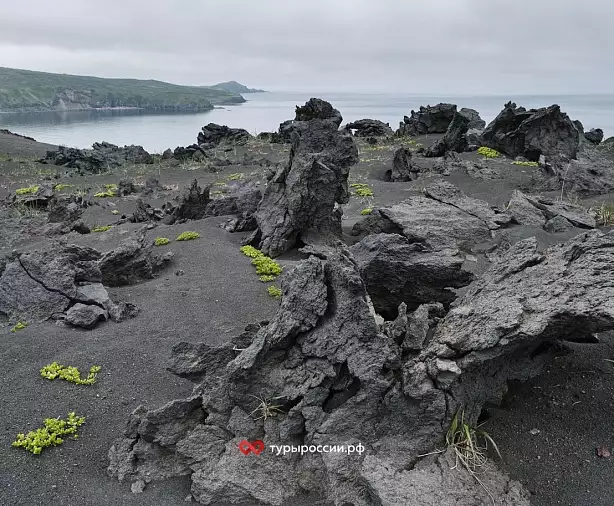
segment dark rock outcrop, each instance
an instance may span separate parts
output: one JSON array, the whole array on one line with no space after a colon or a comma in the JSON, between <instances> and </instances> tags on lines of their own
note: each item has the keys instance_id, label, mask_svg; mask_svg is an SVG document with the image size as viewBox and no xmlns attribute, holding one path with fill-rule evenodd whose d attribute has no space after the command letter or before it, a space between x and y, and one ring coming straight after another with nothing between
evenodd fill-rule
<instances>
[{"instance_id":1,"label":"dark rock outcrop","mask_svg":"<svg viewBox=\"0 0 614 506\"><path fill-rule=\"evenodd\" d=\"M448 127L444 136L424 151L424 156L429 157L438 157L443 156L447 151L462 152L467 150L468 142L467 144L466 134L469 128L469 120L466 116L459 113L455 113L451 122Z\"/></svg>"},{"instance_id":2,"label":"dark rock outcrop","mask_svg":"<svg viewBox=\"0 0 614 506\"><path fill-rule=\"evenodd\" d=\"M211 123L203 127L197 137L198 146L203 149L209 149L221 145L237 146L246 144L252 136L244 129L232 128L212 123Z\"/></svg>"},{"instance_id":3,"label":"dark rock outcrop","mask_svg":"<svg viewBox=\"0 0 614 506\"><path fill-rule=\"evenodd\" d=\"M341 113L337 110L329 103L323 100L315 98L311 98L304 106L296 106L295 119L282 122L279 127L277 140L286 143L292 143L294 133L298 130L300 125L295 123L309 121L313 119L322 120L329 120L339 128L342 121Z\"/></svg>"},{"instance_id":4,"label":"dark rock outcrop","mask_svg":"<svg viewBox=\"0 0 614 506\"><path fill-rule=\"evenodd\" d=\"M197 144L186 146L177 146L173 152L173 157L178 160L185 160L193 158L197 155L201 157L206 159L207 155L203 148L202 148Z\"/></svg>"},{"instance_id":5,"label":"dark rock outcrop","mask_svg":"<svg viewBox=\"0 0 614 506\"><path fill-rule=\"evenodd\" d=\"M350 131L355 130L357 131L353 134L357 137L380 137L393 136L394 132L387 123L383 123L382 121L370 119L362 119L346 124L345 129Z\"/></svg>"},{"instance_id":6,"label":"dark rock outcrop","mask_svg":"<svg viewBox=\"0 0 614 506\"><path fill-rule=\"evenodd\" d=\"M312 240L318 240L340 232L340 213L336 211L336 205L349 202L349 193L347 181L350 166L358 162L358 153L352 137L337 130L342 117L337 113L331 112L332 106L317 99L312 99L302 108L297 108L297 118L315 118L304 121L295 121L292 147L288 164L277 172L268 184L255 216L259 227L249 241L269 256L275 257L295 246L299 240L305 240L308 234Z\"/></svg>"},{"instance_id":7,"label":"dark rock outcrop","mask_svg":"<svg viewBox=\"0 0 614 506\"><path fill-rule=\"evenodd\" d=\"M528 506L528 496L521 486L493 469L484 475L488 493L466 472L451 471L454 459L448 454L417 460L416 455L433 450L459 403L446 392L443 382L435 383L429 378L454 361L436 358L431 368L431 344L420 353L379 332L364 285L354 262L345 249L329 253L325 260L312 257L298 265L282 282L283 294L280 309L269 325L259 330L250 345L231 359L227 344L216 351L187 345L176 351L193 363L211 364L189 398L175 400L152 412L140 406L130 417L123 437L117 440L109 452L109 474L123 481L148 481L182 475L190 475L192 497L201 504L259 504L282 505L305 491L317 493L339 504L387 504L393 506L428 503L446 505L489 503L489 492L500 505ZM490 355L463 357L475 363L476 375L468 374L462 400L471 400L470 415L486 401L480 395L489 386L488 371L478 370L478 361L489 361ZM361 452L275 453L270 445L314 445L355 445L361 442ZM238 451L237 445L243 440L263 440L266 449L256 458ZM435 306L418 310L428 314L415 318L427 324L440 313ZM480 343L480 328L476 328L472 343ZM424 354L426 362L417 359Z\"/></svg>"},{"instance_id":8,"label":"dark rock outcrop","mask_svg":"<svg viewBox=\"0 0 614 506\"><path fill-rule=\"evenodd\" d=\"M198 185L198 181L194 179L190 187L184 189L182 193L175 199L176 203L167 221L168 224L190 220L198 220L205 217L207 207L211 201L210 193L211 185L207 186L203 189Z\"/></svg>"},{"instance_id":9,"label":"dark rock outcrop","mask_svg":"<svg viewBox=\"0 0 614 506\"><path fill-rule=\"evenodd\" d=\"M151 279L172 260L173 255L171 251L161 255L153 252L153 242L148 243L145 234L147 230L143 227L136 236L123 240L118 247L102 255L99 261L99 266L104 284L114 287L135 284L141 281Z\"/></svg>"},{"instance_id":10,"label":"dark rock outcrop","mask_svg":"<svg viewBox=\"0 0 614 506\"><path fill-rule=\"evenodd\" d=\"M367 236L349 249L358 265L363 279L376 311L389 319L394 317L399 305L403 303L412 310L425 303L440 302L448 305L457 297L450 288L458 288L468 285L474 278L471 273L462 269L465 258L458 250L451 249L433 250L419 243L410 243L405 237L395 234L376 234Z\"/></svg>"},{"instance_id":11,"label":"dark rock outcrop","mask_svg":"<svg viewBox=\"0 0 614 506\"><path fill-rule=\"evenodd\" d=\"M542 154L550 161L559 163L576 158L579 145L579 133L574 124L566 114L561 112L559 106L555 105L545 108L527 110L511 102L506 104L497 117L487 126L482 135L482 144L512 157L522 156L528 160L538 162Z\"/></svg>"},{"instance_id":12,"label":"dark rock outcrop","mask_svg":"<svg viewBox=\"0 0 614 506\"><path fill-rule=\"evenodd\" d=\"M16 255L7 262L0 278L0 312L12 319L21 319L43 321L51 318L64 319L72 325L91 328L100 321L109 318L119 321L138 312L136 306L113 302L101 282L103 277L99 264L102 255L94 249L75 245L56 244L44 250L36 250Z\"/></svg>"},{"instance_id":13,"label":"dark rock outcrop","mask_svg":"<svg viewBox=\"0 0 614 506\"><path fill-rule=\"evenodd\" d=\"M43 162L70 168L75 168L82 172L97 173L105 172L117 167L127 164L151 164L154 162L152 155L145 151L142 146L125 146L121 148L108 142L93 143L92 149L83 149L69 148L61 146L55 151L48 151L46 156Z\"/></svg>"},{"instance_id":14,"label":"dark rock outcrop","mask_svg":"<svg viewBox=\"0 0 614 506\"><path fill-rule=\"evenodd\" d=\"M485 128L486 122L480 117L479 112L473 109L469 108L460 108L459 114L465 116L469 120L468 129L476 129L481 130Z\"/></svg>"},{"instance_id":15,"label":"dark rock outcrop","mask_svg":"<svg viewBox=\"0 0 614 506\"><path fill-rule=\"evenodd\" d=\"M599 129L592 129L588 132L584 132L584 137L590 142L593 144L597 145L601 143L602 142L604 137L604 133L602 129L598 128Z\"/></svg>"},{"instance_id":16,"label":"dark rock outcrop","mask_svg":"<svg viewBox=\"0 0 614 506\"><path fill-rule=\"evenodd\" d=\"M384 180L388 182L403 182L412 181L418 178L422 170L423 169L412 162L412 153L410 149L405 147L401 147L395 152L393 160L393 168L387 170L384 176Z\"/></svg>"},{"instance_id":17,"label":"dark rock outcrop","mask_svg":"<svg viewBox=\"0 0 614 506\"><path fill-rule=\"evenodd\" d=\"M407 135L412 136L435 133L445 133L453 118L457 110L457 106L452 104L441 103L434 106L421 106L418 112L411 110L411 117L405 117L396 133L399 135Z\"/></svg>"}]
</instances>

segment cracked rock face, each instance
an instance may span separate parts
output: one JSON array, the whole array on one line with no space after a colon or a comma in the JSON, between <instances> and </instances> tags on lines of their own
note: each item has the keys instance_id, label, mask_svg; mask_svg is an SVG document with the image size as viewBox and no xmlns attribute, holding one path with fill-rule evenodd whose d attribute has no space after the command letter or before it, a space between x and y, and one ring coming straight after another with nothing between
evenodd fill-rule
<instances>
[{"instance_id":1,"label":"cracked rock face","mask_svg":"<svg viewBox=\"0 0 614 506\"><path fill-rule=\"evenodd\" d=\"M44 250L36 250L18 255L7 263L0 277L0 312L12 319L23 319L37 321L64 317L67 323L86 328L93 328L99 321L111 318L116 321L135 316L138 311L135 305L122 303L116 304L110 298L105 288L100 282L103 276L99 266L100 253L94 249L75 245L65 245L57 244Z\"/></svg>"},{"instance_id":2,"label":"cracked rock face","mask_svg":"<svg viewBox=\"0 0 614 506\"><path fill-rule=\"evenodd\" d=\"M485 202L468 197L457 188L446 182L435 182L424 189L425 196L412 197L390 207L377 209L353 227L352 234L359 236L380 233L396 233L404 236L412 243L420 243L432 251L446 249L469 248L477 244L490 242L492 238L491 231L507 225L511 220L511 216L493 209Z\"/></svg>"},{"instance_id":3,"label":"cracked rock face","mask_svg":"<svg viewBox=\"0 0 614 506\"><path fill-rule=\"evenodd\" d=\"M305 118L305 121L295 121L292 148L287 166L279 170L269 182L255 216L259 227L249 241L268 256L276 257L295 246L300 239L305 240L306 236L325 238L337 234L340 230L340 210L337 205L349 202L348 178L350 167L358 161L358 152L351 135L338 131L338 117L332 113L330 118L319 119L332 105L324 106L318 102L316 108L310 101L302 108L297 108L297 118Z\"/></svg>"},{"instance_id":4,"label":"cracked rock face","mask_svg":"<svg viewBox=\"0 0 614 506\"><path fill-rule=\"evenodd\" d=\"M397 131L397 135L408 135L413 136L434 133L445 133L453 118L457 111L457 106L453 104L440 103L434 106L421 106L418 111L411 111L411 117L405 117L404 122L400 123L400 127Z\"/></svg>"},{"instance_id":5,"label":"cracked rock face","mask_svg":"<svg viewBox=\"0 0 614 506\"><path fill-rule=\"evenodd\" d=\"M441 439L451 415L445 393L428 375L427 362L419 362L419 346L409 340L423 338L443 308L436 304L422 307L405 327L396 322L401 342L379 332L358 267L346 249L330 250L324 260L312 256L287 274L282 284L283 295L278 313L267 326L257 330L250 344L232 358L230 344L217 349L184 344L175 352L175 367L190 376L194 371L186 365L198 363L196 374L202 379L190 397L171 402L155 411L138 408L129 419L124 436L116 441L109 453L109 474L122 480L147 482L179 475L190 475L193 496L200 504L262 504L279 505L306 491L317 493L338 504L429 504L434 496L442 504L478 505L488 502L488 496L469 474L453 472L450 454L417 461L416 456L432 450ZM526 504L527 495L521 486L495 470L488 476L490 491L501 504ZM277 455L269 445L318 445L355 444L359 442L367 448L363 454L326 453ZM268 448L259 456L241 454L237 444L243 440L261 439ZM449 375L459 374L454 360L439 359L435 364Z\"/></svg>"},{"instance_id":6,"label":"cracked rock face","mask_svg":"<svg viewBox=\"0 0 614 506\"><path fill-rule=\"evenodd\" d=\"M425 150L424 156L429 157L438 157L443 156L447 151L459 152L463 152L467 150L468 144L466 136L470 123L470 119L466 116L457 112L454 115L446 131L445 135L431 146Z\"/></svg>"},{"instance_id":7,"label":"cracked rock face","mask_svg":"<svg viewBox=\"0 0 614 506\"><path fill-rule=\"evenodd\" d=\"M580 228L596 228L596 219L580 206L567 202L555 200L545 197L527 195L516 189L513 193L508 206L508 212L512 215L514 222L525 225L544 225L546 221L558 218L558 222L562 225L561 220L565 220L570 226L574 226Z\"/></svg>"},{"instance_id":8,"label":"cracked rock face","mask_svg":"<svg viewBox=\"0 0 614 506\"><path fill-rule=\"evenodd\" d=\"M385 174L384 180L388 182L403 182L412 181L418 178L423 169L412 162L412 153L410 149L406 147L401 147L395 152L393 160L393 165L392 169L387 170Z\"/></svg>"}]
</instances>

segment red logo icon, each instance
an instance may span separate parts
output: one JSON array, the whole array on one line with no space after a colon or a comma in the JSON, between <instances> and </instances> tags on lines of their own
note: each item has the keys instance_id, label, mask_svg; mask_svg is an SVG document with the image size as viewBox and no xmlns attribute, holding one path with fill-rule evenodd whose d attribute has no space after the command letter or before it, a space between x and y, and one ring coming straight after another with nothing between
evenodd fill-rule
<instances>
[{"instance_id":1,"label":"red logo icon","mask_svg":"<svg viewBox=\"0 0 614 506\"><path fill-rule=\"evenodd\" d=\"M252 452L257 455L258 455L264 451L265 447L264 442L260 440L256 440L251 443L246 440L242 440L238 445L240 451L245 455L250 454L248 453Z\"/></svg>"}]
</instances>

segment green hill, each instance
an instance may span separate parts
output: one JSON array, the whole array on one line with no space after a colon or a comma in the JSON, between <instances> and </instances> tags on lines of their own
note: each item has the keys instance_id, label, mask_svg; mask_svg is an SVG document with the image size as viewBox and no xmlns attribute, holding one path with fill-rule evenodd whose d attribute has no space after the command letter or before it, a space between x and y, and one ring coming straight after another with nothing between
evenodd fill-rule
<instances>
[{"instance_id":1,"label":"green hill","mask_svg":"<svg viewBox=\"0 0 614 506\"><path fill-rule=\"evenodd\" d=\"M241 94L246 93L260 93L265 92L264 90L256 89L249 88L235 81L227 81L229 82L218 83L210 88L217 89L227 91L233 93Z\"/></svg>"},{"instance_id":2,"label":"green hill","mask_svg":"<svg viewBox=\"0 0 614 506\"><path fill-rule=\"evenodd\" d=\"M85 110L99 108L138 108L146 111L155 112L175 111L180 112L193 112L210 110L215 105L235 104L245 102L244 98L239 94L216 88L206 87L177 85L154 80L116 79L48 73L0 67L0 112L33 112L79 110Z\"/></svg>"}]
</instances>

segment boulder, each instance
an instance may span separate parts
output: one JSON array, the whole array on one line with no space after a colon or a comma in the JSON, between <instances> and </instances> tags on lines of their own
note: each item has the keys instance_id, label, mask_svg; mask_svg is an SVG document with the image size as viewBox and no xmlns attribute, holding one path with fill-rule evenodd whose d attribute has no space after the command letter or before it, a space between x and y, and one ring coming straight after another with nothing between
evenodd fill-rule
<instances>
[{"instance_id":1,"label":"boulder","mask_svg":"<svg viewBox=\"0 0 614 506\"><path fill-rule=\"evenodd\" d=\"M349 249L356 261L367 290L377 313L389 319L394 318L398 307L402 303L412 310L423 304L431 302L440 302L448 305L457 297L451 288L459 288L467 285L474 279L471 273L462 269L465 258L457 249L445 249L434 251L419 243L411 243L402 235L385 233L367 236Z\"/></svg>"},{"instance_id":2,"label":"boulder","mask_svg":"<svg viewBox=\"0 0 614 506\"><path fill-rule=\"evenodd\" d=\"M79 149L60 146L54 151L48 151L43 162L70 168L74 168L83 172L98 173L105 172L117 167L128 164L153 164L153 157L140 146L130 145L122 148L107 142L93 144L92 149Z\"/></svg>"},{"instance_id":3,"label":"boulder","mask_svg":"<svg viewBox=\"0 0 614 506\"><path fill-rule=\"evenodd\" d=\"M411 110L411 117L404 116L404 119L396 133L403 136L407 135L412 136L435 133L445 133L457 111L457 106L452 104L441 103L434 106L421 106L418 112Z\"/></svg>"},{"instance_id":4,"label":"boulder","mask_svg":"<svg viewBox=\"0 0 614 506\"><path fill-rule=\"evenodd\" d=\"M316 98L312 98L303 106L296 106L295 119L282 122L279 127L278 132L278 141L292 144L294 133L298 131L299 125L295 122L303 122L315 119L320 120L328 120L334 123L338 129L342 121L341 113L332 106L329 102Z\"/></svg>"},{"instance_id":5,"label":"boulder","mask_svg":"<svg viewBox=\"0 0 614 506\"><path fill-rule=\"evenodd\" d=\"M602 129L598 128L599 129L592 129L588 132L584 132L584 138L593 144L597 145L601 143L602 142L604 137L604 133Z\"/></svg>"},{"instance_id":6,"label":"boulder","mask_svg":"<svg viewBox=\"0 0 614 506\"><path fill-rule=\"evenodd\" d=\"M172 159L174 154L172 150L169 148L164 151L161 156L162 160L167 160Z\"/></svg>"},{"instance_id":7,"label":"boulder","mask_svg":"<svg viewBox=\"0 0 614 506\"><path fill-rule=\"evenodd\" d=\"M486 122L480 117L479 112L473 109L469 108L461 108L458 113L464 116L469 120L468 129L475 129L482 130L486 127Z\"/></svg>"},{"instance_id":8,"label":"boulder","mask_svg":"<svg viewBox=\"0 0 614 506\"><path fill-rule=\"evenodd\" d=\"M532 204L525 194L518 190L514 190L507 207L508 212L510 213L514 222L521 225L536 226L544 226L546 219L543 211Z\"/></svg>"},{"instance_id":9,"label":"boulder","mask_svg":"<svg viewBox=\"0 0 614 506\"><path fill-rule=\"evenodd\" d=\"M279 170L268 183L255 215L258 228L247 241L269 256L276 257L295 246L299 240L307 241L307 234L315 241L340 233L340 212L335 205L349 202L348 176L351 165L358 163L358 152L351 135L339 131L340 115L330 112L332 105L325 106L315 98L302 108L297 108L297 118L315 118L304 121L295 121L294 125L296 129L288 164ZM329 117L320 120L319 115Z\"/></svg>"},{"instance_id":10,"label":"boulder","mask_svg":"<svg viewBox=\"0 0 614 506\"><path fill-rule=\"evenodd\" d=\"M412 181L418 178L422 169L418 166L412 163L412 153L410 149L406 147L402 147L395 151L393 161L393 165L392 169L388 169L385 174L384 180L390 182L403 182Z\"/></svg>"},{"instance_id":11,"label":"boulder","mask_svg":"<svg viewBox=\"0 0 614 506\"><path fill-rule=\"evenodd\" d=\"M426 187L423 196L412 197L390 207L376 209L368 216L354 225L352 235L361 236L380 233L396 233L404 236L412 243L419 243L433 251L448 249L469 248L475 245L490 242L492 238L491 230L495 230L509 223L512 217L507 214L490 208L487 203L467 197L454 186L441 181Z\"/></svg>"},{"instance_id":12,"label":"boulder","mask_svg":"<svg viewBox=\"0 0 614 506\"><path fill-rule=\"evenodd\" d=\"M447 151L462 152L466 151L468 146L466 136L469 126L469 119L465 116L459 113L455 113L452 120L449 125L444 136L424 151L424 156L429 157L438 157L443 156Z\"/></svg>"},{"instance_id":13,"label":"boulder","mask_svg":"<svg viewBox=\"0 0 614 506\"><path fill-rule=\"evenodd\" d=\"M72 199L66 198L54 197L49 201L48 208L48 221L51 223L63 223L67 225L71 225L80 219L84 209Z\"/></svg>"},{"instance_id":14,"label":"boulder","mask_svg":"<svg viewBox=\"0 0 614 506\"><path fill-rule=\"evenodd\" d=\"M100 253L94 249L75 245L54 244L43 250L36 250L16 255L7 262L0 278L0 312L13 319L26 319L32 321L43 321L48 319L65 317L69 323L86 328L92 328L101 320L110 317L117 321L136 315L138 308L133 305L113 302L101 282L103 275L99 267Z\"/></svg>"},{"instance_id":15,"label":"boulder","mask_svg":"<svg viewBox=\"0 0 614 506\"><path fill-rule=\"evenodd\" d=\"M608 149L611 144L602 143L596 148L588 144L581 149L576 160L572 160L561 170L555 171L555 175L544 186L545 190L563 191L581 196L588 196L605 194L614 191L614 163L612 155L613 150Z\"/></svg>"},{"instance_id":16,"label":"boulder","mask_svg":"<svg viewBox=\"0 0 614 506\"><path fill-rule=\"evenodd\" d=\"M168 224L190 220L198 220L205 217L207 207L211 201L210 193L211 185L206 186L203 190L198 184L198 180L194 179L190 187L184 189L182 193L175 199L176 203L168 220Z\"/></svg>"},{"instance_id":17,"label":"boulder","mask_svg":"<svg viewBox=\"0 0 614 506\"><path fill-rule=\"evenodd\" d=\"M99 261L99 267L102 274L102 280L104 284L114 287L135 284L141 281L151 279L171 261L173 256L172 252L168 252L162 255L157 254L153 252L153 242L147 243L145 234L146 227L138 232L136 236L123 240L117 248L103 254Z\"/></svg>"},{"instance_id":18,"label":"boulder","mask_svg":"<svg viewBox=\"0 0 614 506\"><path fill-rule=\"evenodd\" d=\"M394 132L387 123L383 123L382 121L370 119L364 119L351 122L346 124L345 129L350 131L355 130L354 136L358 137L384 137L393 136Z\"/></svg>"},{"instance_id":19,"label":"boulder","mask_svg":"<svg viewBox=\"0 0 614 506\"><path fill-rule=\"evenodd\" d=\"M467 151L476 151L482 145L481 136L483 132L483 129L470 128L465 135L466 140L467 144Z\"/></svg>"},{"instance_id":20,"label":"boulder","mask_svg":"<svg viewBox=\"0 0 614 506\"><path fill-rule=\"evenodd\" d=\"M210 123L203 127L197 137L198 145L203 149L210 149L220 145L227 145L234 146L246 144L252 136L244 129L232 128L212 123Z\"/></svg>"},{"instance_id":21,"label":"boulder","mask_svg":"<svg viewBox=\"0 0 614 506\"><path fill-rule=\"evenodd\" d=\"M173 152L173 157L178 160L185 160L193 158L197 155L206 159L207 155L203 148L196 144L188 146L177 146Z\"/></svg>"},{"instance_id":22,"label":"boulder","mask_svg":"<svg viewBox=\"0 0 614 506\"><path fill-rule=\"evenodd\" d=\"M422 351L402 350L394 340L379 332L369 298L355 263L345 248L326 252L326 258L310 257L288 273L282 282L282 299L278 312L267 326L258 330L252 342L232 359L225 344L217 353L210 348L181 347L189 361L210 364L190 397L174 400L154 411L139 407L130 415L123 437L118 438L110 449L108 473L122 481L139 482L189 475L192 495L201 504L293 504L302 493L312 492L338 504L385 504L396 506L411 504L488 504L492 500L507 506L528 506L528 494L521 486L493 468L483 476L488 492L461 466L454 470L454 458L448 453L419 458L439 444L458 402L429 378L425 361L420 372L418 357L424 355L430 366L430 342ZM359 452L284 453L266 450L257 455L245 455L236 448L244 440L261 440L266 445L361 445ZM481 397L492 371L482 371L479 377L467 376L464 393L476 392L470 415L485 402ZM464 358L487 361L490 356ZM473 339L478 343L480 331L477 327ZM439 367L450 365L439 359Z\"/></svg>"},{"instance_id":23,"label":"boulder","mask_svg":"<svg viewBox=\"0 0 614 506\"><path fill-rule=\"evenodd\" d=\"M574 225L568 220L560 215L557 215L547 221L543 228L547 231L551 233L559 233L566 232L574 228Z\"/></svg>"},{"instance_id":24,"label":"boulder","mask_svg":"<svg viewBox=\"0 0 614 506\"><path fill-rule=\"evenodd\" d=\"M526 110L522 107L517 107L515 103L508 102L500 114L487 126L482 135L482 144L514 158L520 155L528 160L538 162L541 155L552 161L562 161L576 158L579 144L579 133L574 124L566 114L561 112L558 104L546 108Z\"/></svg>"}]
</instances>

